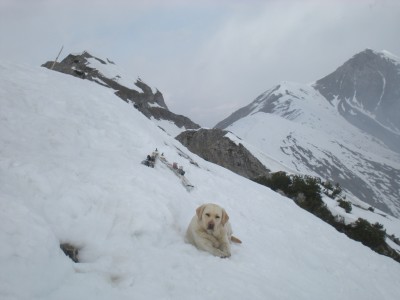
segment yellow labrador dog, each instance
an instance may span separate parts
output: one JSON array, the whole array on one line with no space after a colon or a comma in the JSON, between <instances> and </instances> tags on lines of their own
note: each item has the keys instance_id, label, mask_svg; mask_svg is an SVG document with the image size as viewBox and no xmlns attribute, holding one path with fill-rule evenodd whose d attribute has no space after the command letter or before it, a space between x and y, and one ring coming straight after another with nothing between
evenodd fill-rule
<instances>
[{"instance_id":1,"label":"yellow labrador dog","mask_svg":"<svg viewBox=\"0 0 400 300\"><path fill-rule=\"evenodd\" d=\"M216 256L223 258L231 257L230 242L242 243L240 240L232 236L232 230L229 221L229 217L225 210L218 205L209 203L202 205L196 209L196 214L192 219L188 227L186 235L186 241L194 245L199 249L206 251Z\"/></svg>"}]
</instances>

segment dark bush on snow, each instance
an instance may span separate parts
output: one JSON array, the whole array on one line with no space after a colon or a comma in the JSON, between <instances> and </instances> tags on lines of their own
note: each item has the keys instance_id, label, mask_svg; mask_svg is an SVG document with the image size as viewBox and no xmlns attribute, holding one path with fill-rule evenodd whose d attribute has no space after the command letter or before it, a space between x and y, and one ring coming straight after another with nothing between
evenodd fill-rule
<instances>
[{"instance_id":1,"label":"dark bush on snow","mask_svg":"<svg viewBox=\"0 0 400 300\"><path fill-rule=\"evenodd\" d=\"M350 213L352 210L352 206L351 202L341 199L340 199L336 202L338 202L340 207L344 208L347 213Z\"/></svg>"}]
</instances>

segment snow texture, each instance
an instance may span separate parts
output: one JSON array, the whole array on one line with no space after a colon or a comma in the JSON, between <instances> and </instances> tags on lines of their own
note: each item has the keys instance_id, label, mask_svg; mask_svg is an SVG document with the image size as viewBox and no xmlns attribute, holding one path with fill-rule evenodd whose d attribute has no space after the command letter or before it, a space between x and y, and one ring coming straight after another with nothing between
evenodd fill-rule
<instances>
[{"instance_id":1,"label":"snow texture","mask_svg":"<svg viewBox=\"0 0 400 300\"><path fill-rule=\"evenodd\" d=\"M400 292L400 265L391 259L377 254L360 244L349 239L318 219L297 207L292 201L229 171L205 161L190 152L132 107L118 98L107 88L45 69L0 63L0 299L97 299L343 299L398 299ZM228 211L235 235L244 242L240 245L233 245L231 259L221 259L200 251L184 242L185 231L197 207L206 202L218 203ZM149 168L139 163L156 148L170 160L183 166L187 177L196 187L189 194L175 175L162 164ZM79 246L79 263L73 263L58 247L63 241ZM177 149L191 156L199 165L192 165Z\"/></svg>"}]
</instances>

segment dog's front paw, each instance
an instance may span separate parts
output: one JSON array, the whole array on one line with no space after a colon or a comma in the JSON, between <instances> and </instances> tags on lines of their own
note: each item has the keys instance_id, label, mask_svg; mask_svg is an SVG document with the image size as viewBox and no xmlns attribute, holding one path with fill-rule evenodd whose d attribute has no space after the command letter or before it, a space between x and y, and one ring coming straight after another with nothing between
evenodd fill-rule
<instances>
[{"instance_id":1,"label":"dog's front paw","mask_svg":"<svg viewBox=\"0 0 400 300\"><path fill-rule=\"evenodd\" d=\"M210 251L208 252L212 253L215 256L222 258L225 258L230 257L230 253L228 253L219 249L214 248Z\"/></svg>"},{"instance_id":2,"label":"dog's front paw","mask_svg":"<svg viewBox=\"0 0 400 300\"><path fill-rule=\"evenodd\" d=\"M221 251L220 259L221 258L229 258L231 255L231 253L226 251Z\"/></svg>"}]
</instances>

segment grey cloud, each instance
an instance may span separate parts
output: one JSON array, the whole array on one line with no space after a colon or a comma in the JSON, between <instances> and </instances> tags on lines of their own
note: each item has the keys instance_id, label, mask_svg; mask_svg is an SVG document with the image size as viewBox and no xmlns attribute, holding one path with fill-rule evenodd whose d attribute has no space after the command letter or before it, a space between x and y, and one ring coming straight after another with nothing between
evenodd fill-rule
<instances>
[{"instance_id":1,"label":"grey cloud","mask_svg":"<svg viewBox=\"0 0 400 300\"><path fill-rule=\"evenodd\" d=\"M125 68L132 70L164 93L168 107L175 112L186 115L202 125L211 127L237 109L248 104L259 94L284 80L306 83L320 78L331 72L354 54L368 47L377 50L387 50L400 56L400 41L397 34L400 23L400 1L310 1L192 1L174 0L133 1L123 0L110 1L16 0L3 0L0 5L0 34L2 38L0 53L2 58L37 65L55 57L61 45L65 46L64 54L89 49L112 59Z\"/></svg>"}]
</instances>

